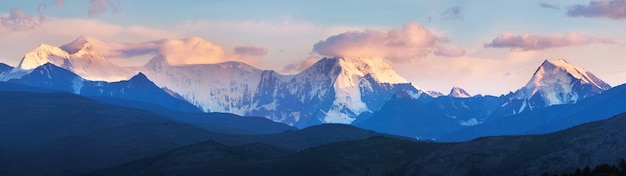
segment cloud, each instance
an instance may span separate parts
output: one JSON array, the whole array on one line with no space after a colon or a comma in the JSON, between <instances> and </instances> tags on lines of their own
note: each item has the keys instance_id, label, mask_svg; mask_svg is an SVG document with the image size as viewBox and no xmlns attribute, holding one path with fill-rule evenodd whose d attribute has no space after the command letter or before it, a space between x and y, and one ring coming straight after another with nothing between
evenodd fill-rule
<instances>
[{"instance_id":1,"label":"cloud","mask_svg":"<svg viewBox=\"0 0 626 176\"><path fill-rule=\"evenodd\" d=\"M88 15L91 17L96 16L103 13L108 11L109 9L114 13L118 12L119 10L119 0L115 1L113 0L91 0L90 5L88 12Z\"/></svg>"},{"instance_id":2,"label":"cloud","mask_svg":"<svg viewBox=\"0 0 626 176\"><path fill-rule=\"evenodd\" d=\"M533 35L525 34L521 35L517 35L508 33L498 35L492 42L483 45L487 48L509 48L512 50L522 51L537 50L542 50L552 48L587 45L595 43L609 44L613 44L616 42L610 39L605 39L594 37L592 37L576 33L568 33L561 37L553 36Z\"/></svg>"},{"instance_id":3,"label":"cloud","mask_svg":"<svg viewBox=\"0 0 626 176\"><path fill-rule=\"evenodd\" d=\"M543 8L554 9L554 10L558 10L562 9L557 5L555 4L551 4L543 2L541 3L538 4L538 5Z\"/></svg>"},{"instance_id":4,"label":"cloud","mask_svg":"<svg viewBox=\"0 0 626 176\"><path fill-rule=\"evenodd\" d=\"M449 57L459 57L464 55L465 53L466 52L462 49L456 48L450 48L438 47L434 52L434 54L438 56Z\"/></svg>"},{"instance_id":5,"label":"cloud","mask_svg":"<svg viewBox=\"0 0 626 176\"><path fill-rule=\"evenodd\" d=\"M281 71L282 73L291 74L296 74L302 71L303 71L319 61L319 60L323 58L323 56L313 53L309 55L305 60L298 63L294 63L284 66L282 70Z\"/></svg>"},{"instance_id":6,"label":"cloud","mask_svg":"<svg viewBox=\"0 0 626 176\"><path fill-rule=\"evenodd\" d=\"M223 49L219 46L203 39L198 37L192 37L181 40L177 39L170 39L162 40L158 42L159 46L158 50L158 54L165 56L170 64L175 65L198 64L204 64L217 63L226 61L225 55Z\"/></svg>"},{"instance_id":7,"label":"cloud","mask_svg":"<svg viewBox=\"0 0 626 176\"><path fill-rule=\"evenodd\" d=\"M109 42L103 41L96 38L91 37L87 36L82 36L69 43L61 46L62 49L70 53L75 53L82 49L87 48L91 50L96 50L100 54L106 57L122 58L125 57L132 57L140 55L152 54L156 54L159 48L159 41L148 42L140 43L131 43Z\"/></svg>"},{"instance_id":8,"label":"cloud","mask_svg":"<svg viewBox=\"0 0 626 176\"><path fill-rule=\"evenodd\" d=\"M578 16L587 17L604 17L612 19L626 19L626 0L604 0L600 1L592 1L587 5L573 5L568 8L567 14L572 17L580 17Z\"/></svg>"},{"instance_id":9,"label":"cloud","mask_svg":"<svg viewBox=\"0 0 626 176\"><path fill-rule=\"evenodd\" d=\"M8 29L12 31L27 31L32 30L38 27L43 24L46 20L46 18L45 17L41 15L37 16L33 16L33 15L25 12L17 8L11 8L11 10L9 14L5 16L0 17L0 22L4 28Z\"/></svg>"},{"instance_id":10,"label":"cloud","mask_svg":"<svg viewBox=\"0 0 626 176\"><path fill-rule=\"evenodd\" d=\"M449 42L448 38L440 37L435 35L418 23L410 23L398 29L393 29L386 32L376 30L350 31L329 37L325 40L319 42L314 45L313 51L322 55L334 57L361 57L365 58L372 57L379 57L387 59L394 62L406 62L415 60L426 56L438 51L438 55L447 56L459 55L460 51L452 52L452 49L448 49L440 45Z\"/></svg>"},{"instance_id":11,"label":"cloud","mask_svg":"<svg viewBox=\"0 0 626 176\"><path fill-rule=\"evenodd\" d=\"M264 56L267 54L267 48L262 47L248 46L237 46L233 49L235 54L237 54L245 56L255 56L259 57Z\"/></svg>"},{"instance_id":12,"label":"cloud","mask_svg":"<svg viewBox=\"0 0 626 176\"><path fill-rule=\"evenodd\" d=\"M441 15L444 20L462 20L463 18L463 8L459 6L454 6L445 10Z\"/></svg>"},{"instance_id":13,"label":"cloud","mask_svg":"<svg viewBox=\"0 0 626 176\"><path fill-rule=\"evenodd\" d=\"M109 42L104 41L91 37L82 36L70 43L62 46L61 48L71 53L74 53L84 48L97 51L100 54L106 57L119 58L125 58L146 55L158 55L165 56L169 64L174 65L203 64L217 63L227 61L227 58L221 46L217 45L198 37L193 37L182 39L167 39L138 43L131 43Z\"/></svg>"}]
</instances>

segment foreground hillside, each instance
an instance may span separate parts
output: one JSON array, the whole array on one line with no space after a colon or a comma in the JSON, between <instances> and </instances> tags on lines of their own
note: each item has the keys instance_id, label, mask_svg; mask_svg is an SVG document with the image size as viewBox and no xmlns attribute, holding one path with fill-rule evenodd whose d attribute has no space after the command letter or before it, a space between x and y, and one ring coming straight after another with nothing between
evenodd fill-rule
<instances>
[{"instance_id":1,"label":"foreground hillside","mask_svg":"<svg viewBox=\"0 0 626 176\"><path fill-rule=\"evenodd\" d=\"M145 111L123 107L104 104L86 98L65 93L0 92L0 154L0 175L71 175L97 168L120 164L138 158L153 155L173 148L187 145L209 139L211 133L191 125L172 121L165 117Z\"/></svg>"},{"instance_id":2,"label":"foreground hillside","mask_svg":"<svg viewBox=\"0 0 626 176\"><path fill-rule=\"evenodd\" d=\"M401 139L376 136L364 139L334 143L315 147L298 152L280 147L264 144L252 144L228 146L211 141L181 148L116 167L98 171L93 175L118 175L122 174L139 175L147 174L156 175L195 175L199 174L216 175L382 175L539 175L544 172L553 173L562 173L589 165L597 165L603 163L613 163L626 156L626 128L626 114L622 114L610 119L581 125L562 131L544 135L497 137L488 137L461 143L441 143L409 141Z\"/></svg>"}]
</instances>

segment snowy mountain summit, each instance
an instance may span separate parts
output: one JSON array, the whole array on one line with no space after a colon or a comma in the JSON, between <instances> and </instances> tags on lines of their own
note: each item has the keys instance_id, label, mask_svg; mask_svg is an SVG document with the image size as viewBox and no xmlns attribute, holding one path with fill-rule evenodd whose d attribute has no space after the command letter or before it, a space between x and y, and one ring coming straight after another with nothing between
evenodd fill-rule
<instances>
[{"instance_id":1,"label":"snowy mountain summit","mask_svg":"<svg viewBox=\"0 0 626 176\"><path fill-rule=\"evenodd\" d=\"M18 78L29 73L34 69L47 63L51 63L55 65L73 72L88 80L115 81L125 80L136 74L128 69L117 66L112 63L103 55L98 51L97 47L92 45L101 41L93 38L83 36L66 45L59 47L43 44L32 51L26 54L18 65L6 79Z\"/></svg>"},{"instance_id":2,"label":"snowy mountain summit","mask_svg":"<svg viewBox=\"0 0 626 176\"><path fill-rule=\"evenodd\" d=\"M362 93L379 91L374 88L372 84L386 84L390 85L397 84L410 84L407 80L396 73L394 69L381 58L330 58L330 62L336 62L336 66L339 71L336 76L333 86L335 94L335 100L333 103L333 107L328 111L324 121L331 123L351 123L354 119L343 114L340 112L348 110L357 115L363 112L371 111L367 104L363 100Z\"/></svg>"},{"instance_id":3,"label":"snowy mountain summit","mask_svg":"<svg viewBox=\"0 0 626 176\"><path fill-rule=\"evenodd\" d=\"M561 104L571 104L583 99L599 94L611 88L611 86L583 68L571 64L561 58L560 60L545 60L541 66L536 71L528 83L522 88L516 91L513 96L515 100L519 100L519 107L516 107L514 113L519 113L527 109L531 109L539 107L543 107Z\"/></svg>"},{"instance_id":4,"label":"snowy mountain summit","mask_svg":"<svg viewBox=\"0 0 626 176\"><path fill-rule=\"evenodd\" d=\"M262 70L246 64L237 62L175 66L169 65L166 61L165 56L156 56L144 66L138 69L161 87L165 87L178 93L188 101L206 111L235 113L239 115L258 116L266 117L275 121L298 127L304 127L324 123L351 123L360 113L376 111L381 106L396 92L402 87L412 87L408 81L396 73L383 59L361 58L324 58L302 72L295 75L283 75L271 70Z\"/></svg>"},{"instance_id":5,"label":"snowy mountain summit","mask_svg":"<svg viewBox=\"0 0 626 176\"><path fill-rule=\"evenodd\" d=\"M472 96L463 89L459 87L455 87L457 86L453 87L448 95L449 96L459 98L469 98Z\"/></svg>"}]
</instances>

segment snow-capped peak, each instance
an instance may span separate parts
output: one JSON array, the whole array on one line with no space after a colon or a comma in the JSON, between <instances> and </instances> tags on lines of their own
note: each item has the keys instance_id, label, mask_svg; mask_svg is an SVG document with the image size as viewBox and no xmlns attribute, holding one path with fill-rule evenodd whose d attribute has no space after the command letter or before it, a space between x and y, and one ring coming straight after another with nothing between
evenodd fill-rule
<instances>
[{"instance_id":1,"label":"snow-capped peak","mask_svg":"<svg viewBox=\"0 0 626 176\"><path fill-rule=\"evenodd\" d=\"M424 93L434 98L441 97L439 96L444 96L444 94L440 92L436 91L432 91L432 90L430 91L425 91ZM417 87L416 88L417 90Z\"/></svg>"},{"instance_id":2,"label":"snow-capped peak","mask_svg":"<svg viewBox=\"0 0 626 176\"><path fill-rule=\"evenodd\" d=\"M611 88L610 85L609 85L596 77L591 73L583 68L579 67L569 64L566 60L562 59L558 59L560 60L548 60L544 61L544 64L550 64L555 66L568 73L575 78L585 83L589 83L595 86L604 90L607 90Z\"/></svg>"},{"instance_id":3,"label":"snow-capped peak","mask_svg":"<svg viewBox=\"0 0 626 176\"><path fill-rule=\"evenodd\" d=\"M390 84L409 83L406 79L397 74L393 68L381 58L352 58L344 57L342 58L326 58L319 62L327 62L333 64L336 69L330 69L333 70L339 70L338 74L333 84L335 95L335 99L333 103L333 107L328 111L324 121L328 123L350 123L355 119L352 117L348 117L343 113L339 113L348 110L355 115L359 115L360 113L370 111L367 104L361 99L363 90L373 90L372 84ZM375 82L371 82L367 79L371 79Z\"/></svg>"},{"instance_id":4,"label":"snow-capped peak","mask_svg":"<svg viewBox=\"0 0 626 176\"><path fill-rule=\"evenodd\" d=\"M89 49L91 46L90 42L91 43L99 41L98 40L94 38L86 36L80 36L80 37L76 39L71 42L60 47L62 49L71 54L74 54L82 50L89 50Z\"/></svg>"},{"instance_id":5,"label":"snow-capped peak","mask_svg":"<svg viewBox=\"0 0 626 176\"><path fill-rule=\"evenodd\" d=\"M455 87L457 86L453 87L448 95L449 96L459 98L469 98L472 96L463 89L459 87Z\"/></svg>"},{"instance_id":6,"label":"snow-capped peak","mask_svg":"<svg viewBox=\"0 0 626 176\"><path fill-rule=\"evenodd\" d=\"M343 58L337 58L339 65L342 69L344 74L363 76L370 74L377 82L382 83L388 83L392 84L403 83L408 83L408 81L404 78L395 72L393 68L381 58L349 58L345 57Z\"/></svg>"},{"instance_id":7,"label":"snow-capped peak","mask_svg":"<svg viewBox=\"0 0 626 176\"><path fill-rule=\"evenodd\" d=\"M580 67L575 66L562 59L558 60L545 60L541 66L536 71L531 79L522 89L518 90L515 94L517 99L530 99L538 94L543 100L543 104L546 106L561 104L574 103L584 98L598 94L612 87L598 78L590 72Z\"/></svg>"},{"instance_id":8,"label":"snow-capped peak","mask_svg":"<svg viewBox=\"0 0 626 176\"><path fill-rule=\"evenodd\" d=\"M97 46L99 41L99 40L89 37L82 36L68 44L58 47L42 44L39 47L25 55L19 65L13 70L11 75L6 76L1 79L18 78L25 74L29 73L33 69L45 64L50 63L73 72L88 80L105 81L111 82L116 81L126 80L133 75L133 71L118 66L110 62L108 58L98 52L96 48L93 47L94 41Z\"/></svg>"},{"instance_id":9,"label":"snow-capped peak","mask_svg":"<svg viewBox=\"0 0 626 176\"><path fill-rule=\"evenodd\" d=\"M70 59L69 53L61 49L61 48L45 44L40 44L37 48L30 52L24 55L23 59L18 65L15 69L26 70L31 70L36 68L49 62L60 66L66 63L67 59Z\"/></svg>"}]
</instances>

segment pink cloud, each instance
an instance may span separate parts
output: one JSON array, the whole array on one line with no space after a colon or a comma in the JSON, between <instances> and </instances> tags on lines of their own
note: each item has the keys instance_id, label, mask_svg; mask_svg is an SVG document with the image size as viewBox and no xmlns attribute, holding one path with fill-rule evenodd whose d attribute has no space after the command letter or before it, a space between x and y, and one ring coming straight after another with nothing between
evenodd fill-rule
<instances>
[{"instance_id":1,"label":"pink cloud","mask_svg":"<svg viewBox=\"0 0 626 176\"><path fill-rule=\"evenodd\" d=\"M125 58L144 55L161 55L166 57L169 64L174 65L201 64L206 64L223 62L228 60L221 46L217 45L198 37L192 37L184 39L167 39L138 43L129 43L109 42L90 37L83 36L68 44L62 46L61 48L70 53L74 53L82 49L94 50L105 57L118 58Z\"/></svg>"},{"instance_id":2,"label":"pink cloud","mask_svg":"<svg viewBox=\"0 0 626 176\"><path fill-rule=\"evenodd\" d=\"M406 62L427 56L438 50L443 51L452 49L447 49L441 45L450 41L446 38L442 37L438 37L418 23L410 23L398 29L394 29L385 32L376 30L350 31L340 34L332 36L314 45L313 51L322 55L334 57L381 57L396 62ZM440 52L439 55L445 55L445 52ZM456 51L455 55L459 55L460 51ZM453 56L452 54L447 56Z\"/></svg>"},{"instance_id":3,"label":"pink cloud","mask_svg":"<svg viewBox=\"0 0 626 176\"><path fill-rule=\"evenodd\" d=\"M4 28L6 28L12 31L27 31L32 30L38 27L46 21L45 17L41 15L37 16L33 16L33 15L25 12L17 8L11 8L11 10L9 14L5 16L1 16L0 18L0 22Z\"/></svg>"},{"instance_id":4,"label":"pink cloud","mask_svg":"<svg viewBox=\"0 0 626 176\"><path fill-rule=\"evenodd\" d=\"M434 51L434 54L438 56L449 57L460 57L464 55L465 53L466 52L462 49L456 48L447 48L441 47Z\"/></svg>"},{"instance_id":5,"label":"pink cloud","mask_svg":"<svg viewBox=\"0 0 626 176\"><path fill-rule=\"evenodd\" d=\"M604 17L614 19L626 19L626 0L603 0L599 1L592 1L587 5L573 5L568 8L567 14L572 17L580 17L578 16L587 17Z\"/></svg>"},{"instance_id":6,"label":"pink cloud","mask_svg":"<svg viewBox=\"0 0 626 176\"><path fill-rule=\"evenodd\" d=\"M122 57L132 57L140 55L153 54L157 52L159 45L156 41L151 42L137 43L128 43L110 42L104 41L91 37L86 36L82 36L69 43L60 47L70 53L75 53L82 49L86 48L99 51L97 52L106 57L114 57L118 58Z\"/></svg>"},{"instance_id":7,"label":"pink cloud","mask_svg":"<svg viewBox=\"0 0 626 176\"><path fill-rule=\"evenodd\" d=\"M114 13L118 12L119 2L119 0L116 1L112 0L91 0L90 5L88 12L88 15L91 17L96 16L105 12L109 10L109 9Z\"/></svg>"},{"instance_id":8,"label":"pink cloud","mask_svg":"<svg viewBox=\"0 0 626 176\"><path fill-rule=\"evenodd\" d=\"M303 61L296 63L294 63L284 66L282 70L280 71L283 73L291 74L295 74L300 72L308 68L319 61L319 60L323 58L322 56L315 54L311 54Z\"/></svg>"},{"instance_id":9,"label":"pink cloud","mask_svg":"<svg viewBox=\"0 0 626 176\"><path fill-rule=\"evenodd\" d=\"M158 46L157 54L165 56L170 64L175 65L198 64L202 64L217 63L226 61L225 55L222 47L217 45L198 37L192 37L181 40L179 39L167 39L157 42Z\"/></svg>"},{"instance_id":10,"label":"pink cloud","mask_svg":"<svg viewBox=\"0 0 626 176\"><path fill-rule=\"evenodd\" d=\"M509 48L512 50L526 51L531 50L542 50L552 48L587 45L597 43L608 44L612 44L616 42L610 39L605 39L594 37L592 37L576 33L568 33L561 37L553 36L533 35L525 34L521 35L517 35L509 33L499 35L489 43L485 44L484 43L484 47L491 48Z\"/></svg>"},{"instance_id":11,"label":"pink cloud","mask_svg":"<svg viewBox=\"0 0 626 176\"><path fill-rule=\"evenodd\" d=\"M245 56L258 56L256 57L265 56L267 53L267 48L262 47L248 46L237 46L233 49L235 54L237 54Z\"/></svg>"}]
</instances>

